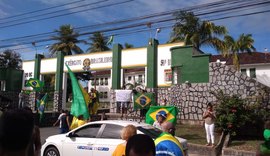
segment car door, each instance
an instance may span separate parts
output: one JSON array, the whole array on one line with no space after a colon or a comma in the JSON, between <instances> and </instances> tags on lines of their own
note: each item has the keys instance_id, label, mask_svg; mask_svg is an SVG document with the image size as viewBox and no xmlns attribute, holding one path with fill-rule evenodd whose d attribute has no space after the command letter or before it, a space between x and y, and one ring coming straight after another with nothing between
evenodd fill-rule
<instances>
[{"instance_id":1,"label":"car door","mask_svg":"<svg viewBox=\"0 0 270 156\"><path fill-rule=\"evenodd\" d=\"M121 131L123 128L123 126L112 124L103 124L101 130L101 132L97 138L94 146L96 150L93 151L93 156L111 156L115 149L117 145L124 142L125 141L121 139Z\"/></svg>"},{"instance_id":2,"label":"car door","mask_svg":"<svg viewBox=\"0 0 270 156\"><path fill-rule=\"evenodd\" d=\"M88 125L84 126L77 130L72 133L69 133L63 143L63 155L66 156L76 156L74 155L83 156L93 156L94 145L96 140L96 138L100 132L100 129L102 124L90 124L92 125Z\"/></svg>"}]
</instances>

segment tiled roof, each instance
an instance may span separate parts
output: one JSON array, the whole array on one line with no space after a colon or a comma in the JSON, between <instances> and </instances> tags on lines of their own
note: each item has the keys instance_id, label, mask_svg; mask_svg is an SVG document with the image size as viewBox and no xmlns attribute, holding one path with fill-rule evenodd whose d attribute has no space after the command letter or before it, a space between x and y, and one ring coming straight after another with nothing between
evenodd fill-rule
<instances>
[{"instance_id":1,"label":"tiled roof","mask_svg":"<svg viewBox=\"0 0 270 156\"><path fill-rule=\"evenodd\" d=\"M266 53L258 52L253 52L251 53L241 53L239 54L240 64L255 64L266 63L270 63L270 52L264 52ZM210 58L210 62L215 62L219 59L222 63L222 61L226 61L227 66L228 65L232 65L233 63L232 59L231 57L227 58L225 58L221 55L212 55Z\"/></svg>"}]
</instances>

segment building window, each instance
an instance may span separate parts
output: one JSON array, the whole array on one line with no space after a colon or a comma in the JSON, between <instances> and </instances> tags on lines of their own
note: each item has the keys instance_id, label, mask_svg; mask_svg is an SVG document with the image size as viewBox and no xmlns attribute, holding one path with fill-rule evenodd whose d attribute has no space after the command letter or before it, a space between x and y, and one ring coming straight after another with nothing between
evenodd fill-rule
<instances>
[{"instance_id":1,"label":"building window","mask_svg":"<svg viewBox=\"0 0 270 156\"><path fill-rule=\"evenodd\" d=\"M6 85L5 81L1 80L3 81L0 81L0 91L5 91L5 85Z\"/></svg>"},{"instance_id":2,"label":"building window","mask_svg":"<svg viewBox=\"0 0 270 156\"><path fill-rule=\"evenodd\" d=\"M250 77L252 78L256 78L256 68L250 68Z\"/></svg>"},{"instance_id":3,"label":"building window","mask_svg":"<svg viewBox=\"0 0 270 156\"><path fill-rule=\"evenodd\" d=\"M105 79L101 78L100 81L100 85L103 85L104 84L103 80Z\"/></svg>"},{"instance_id":4,"label":"building window","mask_svg":"<svg viewBox=\"0 0 270 156\"><path fill-rule=\"evenodd\" d=\"M108 85L108 78L105 78L105 85Z\"/></svg>"},{"instance_id":5,"label":"building window","mask_svg":"<svg viewBox=\"0 0 270 156\"><path fill-rule=\"evenodd\" d=\"M99 78L97 78L93 81L95 81L95 85L99 85Z\"/></svg>"},{"instance_id":6,"label":"building window","mask_svg":"<svg viewBox=\"0 0 270 156\"><path fill-rule=\"evenodd\" d=\"M128 81L131 81L131 76L128 76Z\"/></svg>"},{"instance_id":7,"label":"building window","mask_svg":"<svg viewBox=\"0 0 270 156\"><path fill-rule=\"evenodd\" d=\"M168 70L164 70L165 78L165 82L171 82L172 80L172 70L170 69Z\"/></svg>"},{"instance_id":8,"label":"building window","mask_svg":"<svg viewBox=\"0 0 270 156\"><path fill-rule=\"evenodd\" d=\"M247 75L246 69L241 69L241 73L245 75Z\"/></svg>"},{"instance_id":9,"label":"building window","mask_svg":"<svg viewBox=\"0 0 270 156\"><path fill-rule=\"evenodd\" d=\"M172 73L173 77L173 84L178 84L178 67L173 67L172 71L173 69L173 75Z\"/></svg>"},{"instance_id":10,"label":"building window","mask_svg":"<svg viewBox=\"0 0 270 156\"><path fill-rule=\"evenodd\" d=\"M140 83L144 82L142 80L142 75L139 75L138 78L138 82Z\"/></svg>"},{"instance_id":11,"label":"building window","mask_svg":"<svg viewBox=\"0 0 270 156\"><path fill-rule=\"evenodd\" d=\"M103 96L103 92L99 92L99 98L101 98L102 100Z\"/></svg>"},{"instance_id":12,"label":"building window","mask_svg":"<svg viewBox=\"0 0 270 156\"><path fill-rule=\"evenodd\" d=\"M108 98L108 92L104 92L103 94L103 98L106 98L104 99Z\"/></svg>"}]
</instances>

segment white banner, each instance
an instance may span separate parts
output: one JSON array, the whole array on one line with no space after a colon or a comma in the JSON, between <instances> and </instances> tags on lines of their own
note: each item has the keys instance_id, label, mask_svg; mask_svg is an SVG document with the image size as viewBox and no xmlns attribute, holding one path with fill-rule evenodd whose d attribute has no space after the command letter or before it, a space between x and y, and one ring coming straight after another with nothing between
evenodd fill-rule
<instances>
[{"instance_id":1,"label":"white banner","mask_svg":"<svg viewBox=\"0 0 270 156\"><path fill-rule=\"evenodd\" d=\"M133 90L118 90L114 91L116 92L116 101L119 102L130 102L131 101L132 91Z\"/></svg>"}]
</instances>

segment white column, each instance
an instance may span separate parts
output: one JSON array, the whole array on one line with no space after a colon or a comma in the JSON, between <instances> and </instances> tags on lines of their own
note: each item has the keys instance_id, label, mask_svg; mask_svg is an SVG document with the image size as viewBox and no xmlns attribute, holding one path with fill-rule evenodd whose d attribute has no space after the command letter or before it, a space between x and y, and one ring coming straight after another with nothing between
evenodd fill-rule
<instances>
[{"instance_id":1,"label":"white column","mask_svg":"<svg viewBox=\"0 0 270 156\"><path fill-rule=\"evenodd\" d=\"M125 70L121 69L121 81L120 79L121 83L121 89L123 87L124 77L124 71Z\"/></svg>"},{"instance_id":2,"label":"white column","mask_svg":"<svg viewBox=\"0 0 270 156\"><path fill-rule=\"evenodd\" d=\"M145 67L145 84L143 85L147 86L147 67Z\"/></svg>"},{"instance_id":3,"label":"white column","mask_svg":"<svg viewBox=\"0 0 270 156\"><path fill-rule=\"evenodd\" d=\"M110 100L110 112L115 112L116 109L114 108L116 105L117 104L113 102L116 102L111 98L113 97L111 88L112 84L112 68L110 71L110 80L108 80L108 87L110 88L109 91L108 95L109 94L108 96Z\"/></svg>"},{"instance_id":4,"label":"white column","mask_svg":"<svg viewBox=\"0 0 270 156\"><path fill-rule=\"evenodd\" d=\"M66 110L64 109L66 109L66 104L67 90L67 73L64 72L63 75L63 83L62 88L63 92L62 97L62 109Z\"/></svg>"}]
</instances>

